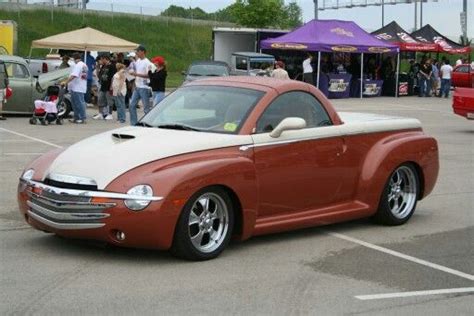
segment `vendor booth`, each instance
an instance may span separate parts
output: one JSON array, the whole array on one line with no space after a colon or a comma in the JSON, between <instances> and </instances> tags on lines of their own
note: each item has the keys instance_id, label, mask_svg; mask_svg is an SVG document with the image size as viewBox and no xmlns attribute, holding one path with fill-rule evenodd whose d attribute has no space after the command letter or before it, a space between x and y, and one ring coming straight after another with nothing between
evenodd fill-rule
<instances>
[{"instance_id":1,"label":"vendor booth","mask_svg":"<svg viewBox=\"0 0 474 316\"><path fill-rule=\"evenodd\" d=\"M398 55L399 47L391 43L384 42L374 37L366 32L355 23L350 21L332 20L313 20L291 32L276 38L263 40L260 44L262 49L271 50L285 50L309 52L317 52L316 79L316 86L327 96L331 98L345 98L351 96L355 97L372 96L379 95L381 83L364 76L364 54L377 54L386 53ZM360 61L356 59L352 66L357 65L357 71L352 71L350 75L346 71L341 71L337 74L326 71L321 57L321 53L341 53L360 54ZM355 84L359 88L354 88Z\"/></svg>"},{"instance_id":2,"label":"vendor booth","mask_svg":"<svg viewBox=\"0 0 474 316\"><path fill-rule=\"evenodd\" d=\"M437 44L439 48L437 52L442 52L452 54L467 54L471 52L471 47L465 47L453 41L452 41L435 30L431 25L428 24L414 32L410 35L415 39L420 42L426 43Z\"/></svg>"},{"instance_id":3,"label":"vendor booth","mask_svg":"<svg viewBox=\"0 0 474 316\"><path fill-rule=\"evenodd\" d=\"M437 43L431 43L423 41L419 41L415 39L394 21L381 28L371 33L373 35L378 39L387 43L393 44L399 47L401 52L438 52L440 48ZM416 82L416 78L415 74L401 73L398 78L398 95L413 95L415 90ZM385 80L384 85L384 90L392 92L396 87L395 78L389 80Z\"/></svg>"}]
</instances>

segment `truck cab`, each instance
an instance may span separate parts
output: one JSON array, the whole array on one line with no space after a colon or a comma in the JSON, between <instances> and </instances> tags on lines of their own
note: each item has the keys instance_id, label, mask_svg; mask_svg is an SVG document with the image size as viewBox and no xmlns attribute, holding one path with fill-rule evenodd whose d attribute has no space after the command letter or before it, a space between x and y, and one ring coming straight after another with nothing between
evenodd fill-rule
<instances>
[{"instance_id":1,"label":"truck cab","mask_svg":"<svg viewBox=\"0 0 474 316\"><path fill-rule=\"evenodd\" d=\"M236 52L232 54L232 65L233 75L246 76L269 76L274 69L275 57L271 55L267 54L258 53L250 52Z\"/></svg>"},{"instance_id":2,"label":"truck cab","mask_svg":"<svg viewBox=\"0 0 474 316\"><path fill-rule=\"evenodd\" d=\"M468 64L462 64L455 67L452 74L452 86L457 87L459 87L474 88L474 69Z\"/></svg>"}]
</instances>

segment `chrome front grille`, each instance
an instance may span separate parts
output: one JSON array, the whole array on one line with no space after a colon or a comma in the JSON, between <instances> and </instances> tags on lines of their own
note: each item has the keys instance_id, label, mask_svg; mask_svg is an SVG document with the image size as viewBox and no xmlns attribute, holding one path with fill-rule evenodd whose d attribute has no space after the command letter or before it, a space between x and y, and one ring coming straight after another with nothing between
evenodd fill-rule
<instances>
[{"instance_id":1,"label":"chrome front grille","mask_svg":"<svg viewBox=\"0 0 474 316\"><path fill-rule=\"evenodd\" d=\"M27 190L30 199L26 202L29 208L28 214L35 219L51 227L59 229L84 229L99 228L104 226L103 219L109 217L109 214L102 212L108 208L113 207L116 203L92 203L91 197L77 196L56 193L51 191L44 190L38 194Z\"/></svg>"}]
</instances>

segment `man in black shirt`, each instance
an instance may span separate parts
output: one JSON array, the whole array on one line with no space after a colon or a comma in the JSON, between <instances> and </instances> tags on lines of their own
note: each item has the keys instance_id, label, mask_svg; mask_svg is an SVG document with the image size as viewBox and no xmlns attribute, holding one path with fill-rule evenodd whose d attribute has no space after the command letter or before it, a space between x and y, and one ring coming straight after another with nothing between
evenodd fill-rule
<instances>
[{"instance_id":1,"label":"man in black shirt","mask_svg":"<svg viewBox=\"0 0 474 316\"><path fill-rule=\"evenodd\" d=\"M420 78L419 83L420 87L419 88L419 97L429 97L431 92L432 67L431 63L431 59L428 59L420 66L419 73Z\"/></svg>"},{"instance_id":2,"label":"man in black shirt","mask_svg":"<svg viewBox=\"0 0 474 316\"><path fill-rule=\"evenodd\" d=\"M99 119L112 120L113 118L112 114L113 102L112 90L111 86L113 77L116 72L115 65L111 62L109 53L102 53L99 55L100 59L99 61L100 67L98 74L98 79L100 87L98 94L99 113L92 118Z\"/></svg>"}]
</instances>

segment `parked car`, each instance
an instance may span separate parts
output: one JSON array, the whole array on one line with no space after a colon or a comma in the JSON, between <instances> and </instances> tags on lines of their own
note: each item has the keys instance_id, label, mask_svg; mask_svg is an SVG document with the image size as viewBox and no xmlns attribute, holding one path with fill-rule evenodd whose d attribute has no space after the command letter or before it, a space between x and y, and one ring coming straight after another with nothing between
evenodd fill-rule
<instances>
[{"instance_id":1,"label":"parked car","mask_svg":"<svg viewBox=\"0 0 474 316\"><path fill-rule=\"evenodd\" d=\"M474 88L474 69L468 64L462 64L455 67L452 74L452 86L457 87L461 87Z\"/></svg>"},{"instance_id":2,"label":"parked car","mask_svg":"<svg viewBox=\"0 0 474 316\"><path fill-rule=\"evenodd\" d=\"M249 52L236 52L232 54L232 68L233 74L241 76L269 76L271 72L274 69L275 57L271 55L259 53Z\"/></svg>"},{"instance_id":3,"label":"parked car","mask_svg":"<svg viewBox=\"0 0 474 316\"><path fill-rule=\"evenodd\" d=\"M0 110L1 110L6 102L7 100L7 89L9 89L9 82L8 75L7 73L5 64L0 59ZM0 111L0 116L2 116L2 112Z\"/></svg>"},{"instance_id":4,"label":"parked car","mask_svg":"<svg viewBox=\"0 0 474 316\"><path fill-rule=\"evenodd\" d=\"M196 61L191 64L186 72L182 72L185 77L184 80L185 83L193 81L197 79L203 79L211 77L225 77L230 75L231 70L228 64L224 62L216 61Z\"/></svg>"},{"instance_id":5,"label":"parked car","mask_svg":"<svg viewBox=\"0 0 474 316\"><path fill-rule=\"evenodd\" d=\"M28 114L34 112L34 100L44 98L44 94L48 86L52 86L68 77L70 72L70 69L63 69L43 74L35 78L31 72L28 64L25 59L16 56L6 55L0 55L0 60L5 64L9 79L9 85L14 91L13 95L4 106L3 112L13 114ZM67 94L63 99L64 105L61 107L64 108L64 113L58 113L66 117L72 110L70 98Z\"/></svg>"},{"instance_id":6,"label":"parked car","mask_svg":"<svg viewBox=\"0 0 474 316\"><path fill-rule=\"evenodd\" d=\"M59 68L62 63L62 57L58 54L49 54L43 59L25 59L29 65L30 70L33 76L37 77L42 74L54 71L59 69ZM71 59L68 63L71 68L75 64Z\"/></svg>"},{"instance_id":7,"label":"parked car","mask_svg":"<svg viewBox=\"0 0 474 316\"><path fill-rule=\"evenodd\" d=\"M462 116L470 120L474 120L474 89L466 88L456 88L454 92L453 99L453 110L455 114Z\"/></svg>"},{"instance_id":8,"label":"parked car","mask_svg":"<svg viewBox=\"0 0 474 316\"><path fill-rule=\"evenodd\" d=\"M423 132L420 122L416 119L357 113L337 113L327 98L313 86L302 82L256 77L232 77L205 79L187 84L172 93L140 120L137 126L122 128L98 134L73 145L46 153L28 165L21 176L18 191L19 208L23 217L34 228L67 237L93 239L125 247L169 249L177 256L195 260L213 259L222 252L232 237L243 240L253 236L368 217L387 225L402 225L413 215L418 200L425 198L434 188L439 168L437 141ZM108 168L103 168L96 161L108 161Z\"/></svg>"}]
</instances>

